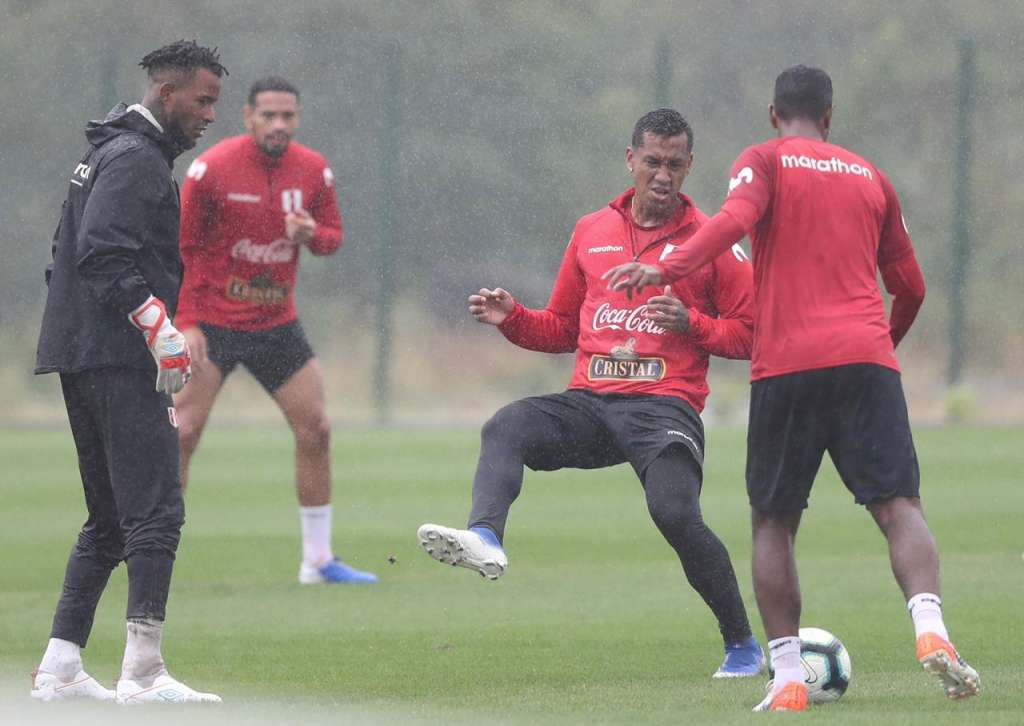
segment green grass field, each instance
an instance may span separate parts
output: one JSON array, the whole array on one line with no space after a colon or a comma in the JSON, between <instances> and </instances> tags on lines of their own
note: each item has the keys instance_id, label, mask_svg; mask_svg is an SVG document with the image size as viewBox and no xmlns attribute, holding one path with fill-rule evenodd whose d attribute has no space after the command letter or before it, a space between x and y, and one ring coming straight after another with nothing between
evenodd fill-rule
<instances>
[{"instance_id":1,"label":"green grass field","mask_svg":"<svg viewBox=\"0 0 1024 726\"><path fill-rule=\"evenodd\" d=\"M381 583L367 587L301 588L296 582L299 546L288 431L275 428L210 431L194 464L186 524L169 605L164 654L172 672L197 687L222 694L224 706L147 710L146 723L644 723L733 724L768 717L748 712L763 692L764 679L722 682L709 679L721 658L721 643L712 617L683 579L678 562L647 517L638 483L629 468L528 475L523 495L514 507L506 540L511 566L502 581L488 582L466 570L443 567L416 549L415 530L424 521L463 525L477 448L475 430L343 430L335 433L335 545L345 560L380 574ZM842 702L812 710L804 719L844 724L1016 724L1024 721L1024 680L1021 606L1024 601L1024 451L1022 431L954 428L918 431L926 511L941 548L946 620L957 645L982 674L983 694L963 704L948 701L914 661L912 627L889 569L883 541L866 513L855 506L828 464L819 478L798 544L804 599L804 622L840 634L853 656L854 681ZM68 550L85 513L70 435L62 431L0 430L3 477L0 487L0 723L136 723L139 714L101 703L77 707L29 702L29 675L45 644ZM743 433L710 431L703 501L706 520L729 546L758 636L762 634L750 590L748 514L743 483ZM119 567L100 606L85 663L94 676L109 683L118 672L124 636L125 572Z\"/></svg>"}]
</instances>

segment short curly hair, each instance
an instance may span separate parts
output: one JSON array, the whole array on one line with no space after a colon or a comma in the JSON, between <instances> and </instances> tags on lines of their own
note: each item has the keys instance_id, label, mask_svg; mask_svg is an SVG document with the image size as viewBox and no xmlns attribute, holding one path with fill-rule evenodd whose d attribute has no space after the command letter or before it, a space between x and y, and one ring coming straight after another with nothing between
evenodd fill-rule
<instances>
[{"instance_id":1,"label":"short curly hair","mask_svg":"<svg viewBox=\"0 0 1024 726\"><path fill-rule=\"evenodd\" d=\"M650 132L656 136L664 138L673 137L685 133L687 137L688 152L693 150L694 138L693 130L687 120L676 110L665 108L661 108L647 113L637 121L634 127L631 142L633 149L643 146L644 132Z\"/></svg>"},{"instance_id":2,"label":"short curly hair","mask_svg":"<svg viewBox=\"0 0 1024 726\"><path fill-rule=\"evenodd\" d=\"M200 67L205 68L219 77L229 74L227 69L221 64L218 49L201 46L194 40L187 41L182 39L153 51L144 56L139 65L144 68L151 77L160 72L170 70L192 74Z\"/></svg>"},{"instance_id":3,"label":"short curly hair","mask_svg":"<svg viewBox=\"0 0 1024 726\"><path fill-rule=\"evenodd\" d=\"M784 70L776 79L773 103L776 115L783 120L802 118L816 121L824 116L825 112L832 106L833 90L831 79L827 72L819 68L797 65Z\"/></svg>"},{"instance_id":4,"label":"short curly hair","mask_svg":"<svg viewBox=\"0 0 1024 726\"><path fill-rule=\"evenodd\" d=\"M296 102L301 97L296 86L283 78L278 76L269 76L255 81L250 88L247 100L250 106L255 106L257 96L262 92L271 91L290 93L295 96Z\"/></svg>"}]
</instances>

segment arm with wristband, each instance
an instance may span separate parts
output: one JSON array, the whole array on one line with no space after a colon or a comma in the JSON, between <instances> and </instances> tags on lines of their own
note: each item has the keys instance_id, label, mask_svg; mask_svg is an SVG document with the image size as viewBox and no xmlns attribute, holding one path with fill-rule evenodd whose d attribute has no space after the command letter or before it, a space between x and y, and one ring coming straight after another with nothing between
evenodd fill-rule
<instances>
[{"instance_id":1,"label":"arm with wristband","mask_svg":"<svg viewBox=\"0 0 1024 726\"><path fill-rule=\"evenodd\" d=\"M191 378L191 358L185 336L172 325L163 302L151 295L141 306L129 314L129 321L143 333L148 347L157 367L156 390L168 394L178 393Z\"/></svg>"}]
</instances>

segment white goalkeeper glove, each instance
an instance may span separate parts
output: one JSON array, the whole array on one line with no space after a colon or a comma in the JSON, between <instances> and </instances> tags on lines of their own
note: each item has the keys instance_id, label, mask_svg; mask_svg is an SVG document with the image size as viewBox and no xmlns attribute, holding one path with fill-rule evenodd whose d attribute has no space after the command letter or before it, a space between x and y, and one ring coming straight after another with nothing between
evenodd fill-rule
<instances>
[{"instance_id":1,"label":"white goalkeeper glove","mask_svg":"<svg viewBox=\"0 0 1024 726\"><path fill-rule=\"evenodd\" d=\"M179 392L191 377L191 358L184 335L172 325L162 301L151 295L148 300L129 315L130 322L144 334L147 345L157 365L156 391L171 394Z\"/></svg>"}]
</instances>

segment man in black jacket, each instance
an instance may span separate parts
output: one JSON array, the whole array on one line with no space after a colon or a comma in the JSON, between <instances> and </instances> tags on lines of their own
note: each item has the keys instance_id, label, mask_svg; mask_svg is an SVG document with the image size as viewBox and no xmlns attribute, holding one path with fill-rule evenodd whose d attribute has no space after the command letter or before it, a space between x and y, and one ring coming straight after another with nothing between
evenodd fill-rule
<instances>
[{"instance_id":1,"label":"man in black jacket","mask_svg":"<svg viewBox=\"0 0 1024 726\"><path fill-rule=\"evenodd\" d=\"M168 675L161 656L160 643L172 568L184 515L178 468L178 438L171 394L180 390L190 377L190 357L183 335L172 325L183 268L179 252L179 200L172 172L173 159L195 144L213 118L224 69L215 50L182 40L147 54L141 62L149 81L142 103L116 106L102 122L89 122L85 133L91 147L72 171L46 277L49 288L37 352L36 373L59 372L89 514L69 558L48 646L33 679L32 697L44 700L90 698L131 703L150 701L220 701L218 696L197 692ZM123 560L128 567L127 644L116 692L102 687L84 671L80 651L86 644L98 602L112 570Z\"/></svg>"}]
</instances>

